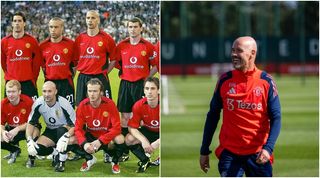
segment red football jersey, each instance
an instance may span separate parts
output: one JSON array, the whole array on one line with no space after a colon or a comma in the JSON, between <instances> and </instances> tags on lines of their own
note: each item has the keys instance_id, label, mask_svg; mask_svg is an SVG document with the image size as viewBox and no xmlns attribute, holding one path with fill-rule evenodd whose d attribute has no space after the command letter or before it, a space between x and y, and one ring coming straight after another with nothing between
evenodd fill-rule
<instances>
[{"instance_id":1,"label":"red football jersey","mask_svg":"<svg viewBox=\"0 0 320 178\"><path fill-rule=\"evenodd\" d=\"M155 46L155 48L157 53L157 57L155 58L156 62L156 64L159 74L160 72L160 41L158 41Z\"/></svg>"},{"instance_id":2,"label":"red football jersey","mask_svg":"<svg viewBox=\"0 0 320 178\"><path fill-rule=\"evenodd\" d=\"M143 79L144 79L149 76L150 70L150 65L154 66L158 63L155 59L157 55L157 53L154 47L151 43L147 41L142 38L141 39L139 43L135 45L131 45L130 43L130 39L129 38L122 41L117 45L115 54L115 58L111 59L116 60L121 64L122 75L121 73L120 78L128 81L133 82Z\"/></svg>"},{"instance_id":3,"label":"red football jersey","mask_svg":"<svg viewBox=\"0 0 320 178\"><path fill-rule=\"evenodd\" d=\"M115 42L111 36L101 30L96 36L90 37L86 32L82 33L76 38L75 43L75 51L76 59L78 62L77 66L77 70L85 74L107 74L107 70L109 62L109 58L111 59L114 53L115 46Z\"/></svg>"},{"instance_id":4,"label":"red football jersey","mask_svg":"<svg viewBox=\"0 0 320 178\"><path fill-rule=\"evenodd\" d=\"M16 127L25 123L28 121L28 117L31 111L31 106L32 108L33 101L29 96L22 94L20 96L20 100L19 104L15 106L11 104L7 98L4 98L1 102L1 125L3 125L3 126L7 123L8 125L12 127Z\"/></svg>"},{"instance_id":5,"label":"red football jersey","mask_svg":"<svg viewBox=\"0 0 320 178\"><path fill-rule=\"evenodd\" d=\"M147 102L147 98L142 98L135 103L133 107L133 117L129 120L128 125L129 126L135 128L139 128L140 126L141 121L143 121L144 125L143 126L147 128L149 130L153 132L159 132L159 128L160 124L159 119L159 103L156 108L152 108L149 106Z\"/></svg>"},{"instance_id":6,"label":"red football jersey","mask_svg":"<svg viewBox=\"0 0 320 178\"><path fill-rule=\"evenodd\" d=\"M50 38L47 39L40 44L41 54L42 52L42 57L44 60L43 64L42 62L42 67L45 68L45 78L51 80L69 79L72 75L70 67L71 62L75 64L73 53L74 55L74 42L70 39L63 37L61 41L58 43L54 43L50 41Z\"/></svg>"},{"instance_id":7,"label":"red football jersey","mask_svg":"<svg viewBox=\"0 0 320 178\"><path fill-rule=\"evenodd\" d=\"M121 134L121 130L119 112L114 102L110 99L106 97L102 97L101 105L97 108L93 108L90 104L89 98L84 99L79 105L76 112L75 134L78 140L80 146L86 139L85 134L85 130L83 130L83 126L86 125L87 129L86 131L91 133L95 137L97 138L105 144L107 144L114 139L117 135Z\"/></svg>"},{"instance_id":8,"label":"red football jersey","mask_svg":"<svg viewBox=\"0 0 320 178\"><path fill-rule=\"evenodd\" d=\"M23 38L16 39L11 35L6 37L1 40L1 64L5 74L5 80L10 80L14 79L19 81L23 81L32 80L35 84L38 77L40 69L41 61L41 55L37 40L29 34L24 34Z\"/></svg>"}]
</instances>

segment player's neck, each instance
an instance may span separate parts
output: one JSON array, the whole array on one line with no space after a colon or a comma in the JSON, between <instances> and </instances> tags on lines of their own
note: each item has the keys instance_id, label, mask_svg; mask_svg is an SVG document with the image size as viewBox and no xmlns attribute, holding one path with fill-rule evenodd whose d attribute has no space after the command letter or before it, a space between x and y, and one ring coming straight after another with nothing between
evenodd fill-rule
<instances>
[{"instance_id":1,"label":"player's neck","mask_svg":"<svg viewBox=\"0 0 320 178\"><path fill-rule=\"evenodd\" d=\"M59 43L62 39L63 38L62 35L61 36L55 39L56 38L50 38L50 41L53 43Z\"/></svg>"},{"instance_id":2,"label":"player's neck","mask_svg":"<svg viewBox=\"0 0 320 178\"><path fill-rule=\"evenodd\" d=\"M56 99L51 100L53 101L47 101L46 104L50 107L54 106L56 102Z\"/></svg>"},{"instance_id":3,"label":"player's neck","mask_svg":"<svg viewBox=\"0 0 320 178\"><path fill-rule=\"evenodd\" d=\"M152 100L147 100L148 104L151 108L156 108L158 104L158 99L154 99Z\"/></svg>"},{"instance_id":4,"label":"player's neck","mask_svg":"<svg viewBox=\"0 0 320 178\"><path fill-rule=\"evenodd\" d=\"M101 98L97 99L99 100L93 101L92 102L90 101L91 106L94 108L98 108L100 106L101 102Z\"/></svg>"},{"instance_id":5,"label":"player's neck","mask_svg":"<svg viewBox=\"0 0 320 178\"><path fill-rule=\"evenodd\" d=\"M20 101L20 97L18 97L15 101L9 102L14 106L18 105Z\"/></svg>"},{"instance_id":6,"label":"player's neck","mask_svg":"<svg viewBox=\"0 0 320 178\"><path fill-rule=\"evenodd\" d=\"M18 39L23 37L24 35L24 30L23 30L19 32L12 31L14 32L12 34L15 39Z\"/></svg>"},{"instance_id":7,"label":"player's neck","mask_svg":"<svg viewBox=\"0 0 320 178\"><path fill-rule=\"evenodd\" d=\"M95 36L99 33L99 28L96 28L92 29L87 29L87 32L88 36L92 37Z\"/></svg>"},{"instance_id":8,"label":"player's neck","mask_svg":"<svg viewBox=\"0 0 320 178\"><path fill-rule=\"evenodd\" d=\"M130 37L130 43L131 45L135 45L139 43L141 38L141 35L139 35L135 37Z\"/></svg>"}]
</instances>

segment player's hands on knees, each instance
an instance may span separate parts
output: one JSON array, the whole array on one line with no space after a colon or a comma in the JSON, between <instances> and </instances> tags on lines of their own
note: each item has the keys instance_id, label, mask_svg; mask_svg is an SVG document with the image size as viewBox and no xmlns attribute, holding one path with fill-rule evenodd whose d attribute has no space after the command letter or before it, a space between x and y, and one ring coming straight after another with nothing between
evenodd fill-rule
<instances>
[{"instance_id":1,"label":"player's hands on knees","mask_svg":"<svg viewBox=\"0 0 320 178\"><path fill-rule=\"evenodd\" d=\"M15 128L9 131L9 140L12 141L16 135L17 135L19 131L18 127Z\"/></svg>"},{"instance_id":2,"label":"player's hands on knees","mask_svg":"<svg viewBox=\"0 0 320 178\"><path fill-rule=\"evenodd\" d=\"M10 139L10 137L9 132L5 130L6 131L3 131L1 135L2 137L1 136L1 141L3 141L8 143Z\"/></svg>"},{"instance_id":3,"label":"player's hands on knees","mask_svg":"<svg viewBox=\"0 0 320 178\"><path fill-rule=\"evenodd\" d=\"M98 151L102 144L101 143L98 139L90 143L93 145L95 152Z\"/></svg>"},{"instance_id":4,"label":"player's hands on knees","mask_svg":"<svg viewBox=\"0 0 320 178\"><path fill-rule=\"evenodd\" d=\"M142 142L142 146L144 150L146 153L150 153L150 154L154 151L150 143L148 142Z\"/></svg>"},{"instance_id":5,"label":"player's hands on knees","mask_svg":"<svg viewBox=\"0 0 320 178\"><path fill-rule=\"evenodd\" d=\"M36 156L38 154L36 148L38 149L40 147L37 145L38 144L34 142L31 136L30 135L27 139L27 146L28 154L32 156Z\"/></svg>"},{"instance_id":6,"label":"player's hands on knees","mask_svg":"<svg viewBox=\"0 0 320 178\"><path fill-rule=\"evenodd\" d=\"M201 170L202 170L206 173L207 173L210 167L209 159L209 155L200 155L200 161L199 159Z\"/></svg>"},{"instance_id":7,"label":"player's hands on knees","mask_svg":"<svg viewBox=\"0 0 320 178\"><path fill-rule=\"evenodd\" d=\"M268 151L264 149L262 149L258 155L256 161L256 163L260 164L264 164L268 162L270 159L270 155Z\"/></svg>"},{"instance_id":8,"label":"player's hands on knees","mask_svg":"<svg viewBox=\"0 0 320 178\"><path fill-rule=\"evenodd\" d=\"M91 144L93 143L87 143L84 145L84 149L87 153L91 154L95 153L95 149L93 145Z\"/></svg>"},{"instance_id":9,"label":"player's hands on knees","mask_svg":"<svg viewBox=\"0 0 320 178\"><path fill-rule=\"evenodd\" d=\"M62 136L60 136L62 137L58 140L56 148L58 152L62 152L66 151L70 136L71 135L67 132Z\"/></svg>"}]
</instances>

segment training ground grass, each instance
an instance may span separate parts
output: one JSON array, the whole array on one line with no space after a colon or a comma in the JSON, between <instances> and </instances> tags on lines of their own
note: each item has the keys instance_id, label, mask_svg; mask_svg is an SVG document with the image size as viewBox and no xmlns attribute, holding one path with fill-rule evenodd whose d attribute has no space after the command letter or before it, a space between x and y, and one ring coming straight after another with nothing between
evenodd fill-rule
<instances>
[{"instance_id":1,"label":"training ground grass","mask_svg":"<svg viewBox=\"0 0 320 178\"><path fill-rule=\"evenodd\" d=\"M112 176L119 177L159 177L159 167L151 167L147 169L145 173L135 173L136 169L139 168L137 164L139 160L130 152L130 159L124 163L120 163L121 173L116 175L111 172L111 164L103 162L103 151L100 151L94 155L97 157L98 161L88 172L80 172L80 168L85 159L83 159L76 161L66 161L65 172L59 173L54 171L54 167L51 167L51 160L36 160L36 167L29 169L25 167L25 165L27 158L27 147L25 141L20 141L20 147L22 150L20 157L18 157L15 163L11 165L7 165L7 160L1 158L9 153L9 152L5 150L1 150L0 161L1 159L1 177L108 177ZM118 70L114 69L109 75L110 81L111 82L112 98L115 103L117 103L118 94L118 90L120 82L118 75ZM41 71L37 83L39 96L41 96L41 89L44 82L44 77ZM4 90L4 86L3 73L2 71L1 82L1 98L3 98ZM157 149L154 154L152 154L151 160L155 160L159 154ZM43 127L42 131L46 130L45 129L45 125L42 118L40 118ZM77 78L76 74L74 81L76 87Z\"/></svg>"},{"instance_id":2,"label":"training ground grass","mask_svg":"<svg viewBox=\"0 0 320 178\"><path fill-rule=\"evenodd\" d=\"M183 176L188 177L211 176L220 176L217 167L217 159L214 154L210 154L210 163L211 167L207 175L200 170L199 161L200 149L204 125L206 116L217 79L202 76L200 77L189 76L185 78L179 77L169 77L169 96L170 114L166 116L162 114L161 121L161 160L162 158L161 176ZM279 138L276 143L274 152L275 160L273 167L274 176L296 176L319 177L319 122L318 118L319 114L319 84L318 77L306 77L306 82L304 86L302 85L301 78L297 76L283 76L274 78L278 88L282 110L282 126ZM210 149L213 150L218 146L218 137L222 118L215 133ZM183 112L176 112L174 108L183 108ZM170 98L177 98L180 100L170 100Z\"/></svg>"}]
</instances>

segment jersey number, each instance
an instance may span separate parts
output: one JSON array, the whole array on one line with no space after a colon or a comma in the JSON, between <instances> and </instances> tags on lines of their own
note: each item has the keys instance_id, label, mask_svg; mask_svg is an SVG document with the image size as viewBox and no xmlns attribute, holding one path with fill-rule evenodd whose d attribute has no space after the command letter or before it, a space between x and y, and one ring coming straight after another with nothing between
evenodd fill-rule
<instances>
[{"instance_id":1,"label":"jersey number","mask_svg":"<svg viewBox=\"0 0 320 178\"><path fill-rule=\"evenodd\" d=\"M71 95L66 95L66 98L69 102L71 105L74 101L74 99L73 94L69 94Z\"/></svg>"}]
</instances>

